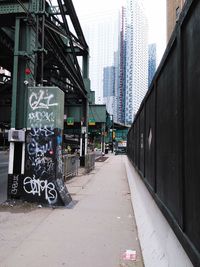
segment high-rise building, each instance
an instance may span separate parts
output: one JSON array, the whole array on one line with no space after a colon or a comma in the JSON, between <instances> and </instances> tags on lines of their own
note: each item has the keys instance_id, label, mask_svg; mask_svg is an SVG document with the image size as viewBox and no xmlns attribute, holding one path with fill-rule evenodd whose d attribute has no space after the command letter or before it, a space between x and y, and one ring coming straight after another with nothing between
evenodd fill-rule
<instances>
[{"instance_id":1,"label":"high-rise building","mask_svg":"<svg viewBox=\"0 0 200 267\"><path fill-rule=\"evenodd\" d=\"M156 70L156 45L154 42L153 44L149 44L148 47L148 86L150 86L152 80Z\"/></svg>"},{"instance_id":2,"label":"high-rise building","mask_svg":"<svg viewBox=\"0 0 200 267\"><path fill-rule=\"evenodd\" d=\"M81 23L83 31L90 49L90 62L89 75L91 82L91 89L95 91L95 104L103 104L103 71L104 67L108 66L112 66L114 64L113 59L113 53L118 50L118 38L119 12L115 10L112 11L109 11L102 13L93 14L93 15L81 18Z\"/></svg>"},{"instance_id":3,"label":"high-rise building","mask_svg":"<svg viewBox=\"0 0 200 267\"><path fill-rule=\"evenodd\" d=\"M105 67L103 70L103 97L113 96L114 94L114 89L115 73L115 67L113 66L109 66L111 67Z\"/></svg>"},{"instance_id":4,"label":"high-rise building","mask_svg":"<svg viewBox=\"0 0 200 267\"><path fill-rule=\"evenodd\" d=\"M113 114L113 118L115 122L118 122L119 121L118 116L118 105L119 103L118 99L119 93L119 87L120 83L119 78L119 60L120 62L119 55L119 49L118 51L114 52L114 59L115 75L115 83L114 87L115 85L114 92L114 101Z\"/></svg>"},{"instance_id":5,"label":"high-rise building","mask_svg":"<svg viewBox=\"0 0 200 267\"><path fill-rule=\"evenodd\" d=\"M187 0L168 0L166 1L167 7L167 40L168 42L174 29L175 25L179 18L179 16L183 7L185 1Z\"/></svg>"},{"instance_id":6,"label":"high-rise building","mask_svg":"<svg viewBox=\"0 0 200 267\"><path fill-rule=\"evenodd\" d=\"M125 98L125 124L131 124L133 121L135 115L138 110L141 103L145 95L148 88L148 26L147 19L145 15L144 8L141 0L128 0L126 10L126 34L125 38L126 52L126 82L125 89L126 87Z\"/></svg>"},{"instance_id":7,"label":"high-rise building","mask_svg":"<svg viewBox=\"0 0 200 267\"><path fill-rule=\"evenodd\" d=\"M127 0L127 6L122 8L120 13L116 11L110 11L103 14L94 14L91 16L81 18L81 23L85 37L90 48L90 62L89 75L91 82L91 89L95 91L95 103L97 104L106 103L108 112L113 115L115 121L128 124L131 124L137 111L148 88L148 56L147 33L147 20L144 14L144 9L142 4L142 0ZM106 89L106 85L110 87L107 82L108 71L107 66L114 66L114 95L112 96L106 95L110 89Z\"/></svg>"},{"instance_id":8,"label":"high-rise building","mask_svg":"<svg viewBox=\"0 0 200 267\"><path fill-rule=\"evenodd\" d=\"M121 123L125 123L125 104L126 84L126 52L127 54L126 47L126 11L124 7L123 6L121 11L120 18L120 26L119 43L118 62L119 66L118 69L119 73L118 75L119 83L118 81L117 100L117 121Z\"/></svg>"},{"instance_id":9,"label":"high-rise building","mask_svg":"<svg viewBox=\"0 0 200 267\"><path fill-rule=\"evenodd\" d=\"M114 106L115 88L115 67L113 66L109 66L111 67L105 67L103 70L103 98L105 105L106 103L106 108L109 114L112 115L113 115L114 111Z\"/></svg>"}]
</instances>

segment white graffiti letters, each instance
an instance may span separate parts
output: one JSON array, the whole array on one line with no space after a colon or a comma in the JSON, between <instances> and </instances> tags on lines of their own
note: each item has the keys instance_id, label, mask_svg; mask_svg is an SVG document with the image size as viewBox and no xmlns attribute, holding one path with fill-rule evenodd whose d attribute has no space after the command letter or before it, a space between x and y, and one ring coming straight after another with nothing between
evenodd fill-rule
<instances>
[{"instance_id":1,"label":"white graffiti letters","mask_svg":"<svg viewBox=\"0 0 200 267\"><path fill-rule=\"evenodd\" d=\"M30 95L29 100L29 104L32 109L32 110L41 109L49 109L49 107L56 106L59 104L57 103L51 103L52 98L54 98L54 96L53 94L45 96L45 91L41 90L37 93L34 92Z\"/></svg>"},{"instance_id":2,"label":"white graffiti letters","mask_svg":"<svg viewBox=\"0 0 200 267\"><path fill-rule=\"evenodd\" d=\"M48 141L47 143L43 144L38 144L38 142L34 139L32 139L31 143L28 144L27 147L28 154L32 156L34 155L37 156L35 155L39 155L43 156L46 153L50 151L52 151L52 141Z\"/></svg>"},{"instance_id":3,"label":"white graffiti letters","mask_svg":"<svg viewBox=\"0 0 200 267\"><path fill-rule=\"evenodd\" d=\"M37 111L35 112L29 113L28 115L28 119L30 122L31 123L36 123L45 121L48 122L54 122L55 120L55 114L54 116L53 112L49 113L44 111L42 112Z\"/></svg>"},{"instance_id":4,"label":"white graffiti letters","mask_svg":"<svg viewBox=\"0 0 200 267\"><path fill-rule=\"evenodd\" d=\"M41 176L41 177L46 174L50 174L49 175L53 173L54 169L54 163L52 159L51 158L43 157L38 157L35 159L35 163L33 163L31 164L35 167L34 168L36 174Z\"/></svg>"},{"instance_id":5,"label":"white graffiti letters","mask_svg":"<svg viewBox=\"0 0 200 267\"><path fill-rule=\"evenodd\" d=\"M16 195L18 191L18 179L19 179L18 175L15 176L14 174L13 178L13 182L11 192L11 194Z\"/></svg>"},{"instance_id":6,"label":"white graffiti letters","mask_svg":"<svg viewBox=\"0 0 200 267\"><path fill-rule=\"evenodd\" d=\"M47 180L43 180L35 179L35 176L32 177L34 178L28 177L27 176L24 180L23 185L24 183L23 187L26 193L29 194L41 196L41 193L44 192L45 194L45 198L48 202L50 204L55 204L57 200L57 192L55 188L55 186L51 181L49 184Z\"/></svg>"},{"instance_id":7,"label":"white graffiti letters","mask_svg":"<svg viewBox=\"0 0 200 267\"><path fill-rule=\"evenodd\" d=\"M57 146L56 157L57 155L57 163L58 161L57 168L57 172L62 173L63 173L63 168L62 153L62 147L61 146Z\"/></svg>"},{"instance_id":8,"label":"white graffiti letters","mask_svg":"<svg viewBox=\"0 0 200 267\"><path fill-rule=\"evenodd\" d=\"M42 136L46 136L44 137L53 136L54 134L54 132L52 128L49 128L46 127L42 128L37 128L39 129L35 128L32 128L32 132L29 134L34 137L39 136L37 137Z\"/></svg>"}]
</instances>

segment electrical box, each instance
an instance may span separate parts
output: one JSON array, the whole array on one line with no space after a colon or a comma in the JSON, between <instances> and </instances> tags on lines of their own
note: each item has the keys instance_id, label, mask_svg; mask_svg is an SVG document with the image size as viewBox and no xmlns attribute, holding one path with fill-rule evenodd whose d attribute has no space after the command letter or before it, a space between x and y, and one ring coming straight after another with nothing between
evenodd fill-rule
<instances>
[{"instance_id":1,"label":"electrical box","mask_svg":"<svg viewBox=\"0 0 200 267\"><path fill-rule=\"evenodd\" d=\"M11 142L25 142L25 131L23 130L19 130L11 129L10 131L9 129L8 136L8 141Z\"/></svg>"}]
</instances>

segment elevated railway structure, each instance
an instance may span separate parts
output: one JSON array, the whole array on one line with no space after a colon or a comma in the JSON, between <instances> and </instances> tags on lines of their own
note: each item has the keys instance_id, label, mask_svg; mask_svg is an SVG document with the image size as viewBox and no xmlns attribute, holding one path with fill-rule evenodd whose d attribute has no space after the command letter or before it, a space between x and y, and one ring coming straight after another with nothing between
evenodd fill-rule
<instances>
[{"instance_id":1,"label":"elevated railway structure","mask_svg":"<svg viewBox=\"0 0 200 267\"><path fill-rule=\"evenodd\" d=\"M50 1L16 1L0 1L0 65L11 73L11 80L5 80L1 83L0 92L2 102L12 104L12 116L11 127L20 128L24 127L24 122L23 117L19 116L25 110L24 101L24 97L27 86L35 86L39 85L50 86L58 86L65 94L65 100L67 103L80 102L88 98L88 89L85 88L84 79L88 79L88 46L86 42L73 6L72 1L68 0L63 1L57 0L57 7L53 7ZM84 67L82 73L78 63L78 57L82 57ZM6 120L9 122L10 114L7 114L6 119L1 117L1 121ZM69 28L69 19L73 26L73 34Z\"/></svg>"},{"instance_id":2,"label":"elevated railway structure","mask_svg":"<svg viewBox=\"0 0 200 267\"><path fill-rule=\"evenodd\" d=\"M3 69L0 74L0 125L4 125L11 129L9 134L10 146L8 192L10 197L23 197L32 201L39 200L51 204L69 203L71 199L62 183L62 168L60 164L62 144L63 119L65 107L78 104L81 108L81 118L80 127L84 127L84 132L81 136L81 157L87 153L87 132L89 104L92 100L93 94L90 90L90 83L88 75L88 64L89 50L73 5L72 0L12 0L8 1L0 0L0 65ZM82 68L79 67L82 62Z\"/></svg>"}]
</instances>

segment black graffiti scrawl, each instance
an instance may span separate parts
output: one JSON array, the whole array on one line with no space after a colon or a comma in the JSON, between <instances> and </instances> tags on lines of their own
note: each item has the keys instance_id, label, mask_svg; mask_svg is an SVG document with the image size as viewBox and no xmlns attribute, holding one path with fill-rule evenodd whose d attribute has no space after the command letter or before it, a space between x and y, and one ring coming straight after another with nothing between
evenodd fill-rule
<instances>
[{"instance_id":1,"label":"black graffiti scrawl","mask_svg":"<svg viewBox=\"0 0 200 267\"><path fill-rule=\"evenodd\" d=\"M57 91L58 87L55 91L51 88L39 87L41 88L32 88L29 92L29 97L28 104L29 102L27 124L30 128L26 133L25 160L25 173L23 181L23 196L26 200L31 201L50 204L51 205L68 205L72 200L70 195L64 183L63 176L62 145L62 129L61 129L63 118L63 112L59 112L60 102Z\"/></svg>"}]
</instances>

